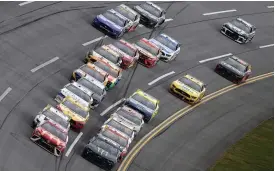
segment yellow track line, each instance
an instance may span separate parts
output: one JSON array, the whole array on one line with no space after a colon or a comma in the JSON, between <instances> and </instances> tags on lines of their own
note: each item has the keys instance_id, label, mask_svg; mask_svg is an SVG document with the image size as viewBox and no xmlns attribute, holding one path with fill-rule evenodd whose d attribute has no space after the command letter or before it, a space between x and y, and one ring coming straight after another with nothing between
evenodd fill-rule
<instances>
[{"instance_id":1,"label":"yellow track line","mask_svg":"<svg viewBox=\"0 0 275 171\"><path fill-rule=\"evenodd\" d=\"M190 111L204 103L225 93L232 90L245 85L250 84L257 81L270 77L274 75L274 72L270 72L268 73L253 77L249 79L244 83L239 85L234 84L221 89L213 93L206 96L202 99L200 103L193 105L189 105L186 107L178 111L169 117L156 127L148 133L136 144L123 161L118 169L118 171L126 171L130 165L132 161L139 151L155 136L160 132L177 120L185 115Z\"/></svg>"}]
</instances>

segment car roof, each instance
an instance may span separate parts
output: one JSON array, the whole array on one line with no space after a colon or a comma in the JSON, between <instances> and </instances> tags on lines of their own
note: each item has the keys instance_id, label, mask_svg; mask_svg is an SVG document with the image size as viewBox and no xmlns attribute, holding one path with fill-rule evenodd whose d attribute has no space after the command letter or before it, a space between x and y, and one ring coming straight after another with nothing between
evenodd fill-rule
<instances>
[{"instance_id":1,"label":"car roof","mask_svg":"<svg viewBox=\"0 0 275 171\"><path fill-rule=\"evenodd\" d=\"M105 76L109 75L107 72L100 68L89 62L86 64L89 68L90 68L98 72L102 75Z\"/></svg>"},{"instance_id":2,"label":"car roof","mask_svg":"<svg viewBox=\"0 0 275 171\"><path fill-rule=\"evenodd\" d=\"M102 45L101 47L108 52L112 54L117 57L121 57L121 55L113 50L109 47L106 45ZM104 56L103 55L103 57L104 57Z\"/></svg>"},{"instance_id":3,"label":"car roof","mask_svg":"<svg viewBox=\"0 0 275 171\"><path fill-rule=\"evenodd\" d=\"M235 19L241 22L249 27L253 27L254 26L241 18L240 19L239 17Z\"/></svg>"},{"instance_id":4,"label":"car roof","mask_svg":"<svg viewBox=\"0 0 275 171\"><path fill-rule=\"evenodd\" d=\"M154 7L161 11L164 11L161 7L152 2L147 1L146 3L153 6Z\"/></svg>"},{"instance_id":5,"label":"car roof","mask_svg":"<svg viewBox=\"0 0 275 171\"><path fill-rule=\"evenodd\" d=\"M101 89L105 89L105 88L104 84L97 80L91 76L87 74L82 78L80 79L85 79L94 84Z\"/></svg>"},{"instance_id":6,"label":"car roof","mask_svg":"<svg viewBox=\"0 0 275 171\"><path fill-rule=\"evenodd\" d=\"M119 17L121 19L125 21L131 21L129 19L117 12L113 9L109 9L108 11Z\"/></svg>"},{"instance_id":7,"label":"car roof","mask_svg":"<svg viewBox=\"0 0 275 171\"><path fill-rule=\"evenodd\" d=\"M123 39L120 39L119 41L129 47L135 50L136 52L138 50L134 45L130 43Z\"/></svg>"},{"instance_id":8,"label":"car roof","mask_svg":"<svg viewBox=\"0 0 275 171\"><path fill-rule=\"evenodd\" d=\"M139 40L142 41L148 45L154 48L159 49L160 49L160 48L151 42L147 39L146 38L143 38Z\"/></svg>"},{"instance_id":9,"label":"car roof","mask_svg":"<svg viewBox=\"0 0 275 171\"><path fill-rule=\"evenodd\" d=\"M90 96L92 96L92 92L88 89L82 85L77 82L71 82L73 83L69 83L75 86L80 89L80 90L84 92Z\"/></svg>"},{"instance_id":10,"label":"car roof","mask_svg":"<svg viewBox=\"0 0 275 171\"><path fill-rule=\"evenodd\" d=\"M139 89L133 94L138 94L144 97L148 100L152 101L153 103L157 103L160 101L158 100L154 97L150 95L147 93L146 93L140 89Z\"/></svg>"},{"instance_id":11,"label":"car roof","mask_svg":"<svg viewBox=\"0 0 275 171\"><path fill-rule=\"evenodd\" d=\"M246 66L250 65L245 61L241 59L236 56L232 55L232 56L228 58L230 58L237 61L238 62Z\"/></svg>"},{"instance_id":12,"label":"car roof","mask_svg":"<svg viewBox=\"0 0 275 171\"><path fill-rule=\"evenodd\" d=\"M54 113L65 120L69 120L69 117L64 114L60 111L51 105L49 103L43 110L45 109L50 111Z\"/></svg>"},{"instance_id":13,"label":"car roof","mask_svg":"<svg viewBox=\"0 0 275 171\"><path fill-rule=\"evenodd\" d=\"M205 85L204 84L202 81L188 74L187 74L183 77L187 78L192 81L200 85L201 86Z\"/></svg>"},{"instance_id":14,"label":"car roof","mask_svg":"<svg viewBox=\"0 0 275 171\"><path fill-rule=\"evenodd\" d=\"M124 9L126 10L134 14L134 15L138 15L139 14L128 6L124 4L122 4L118 6L125 8Z\"/></svg>"},{"instance_id":15,"label":"car roof","mask_svg":"<svg viewBox=\"0 0 275 171\"><path fill-rule=\"evenodd\" d=\"M78 101L69 96L65 97L61 103L62 104L67 100L76 105L82 109L86 111L90 111L89 110L88 106L83 106L83 104L82 104Z\"/></svg>"}]
</instances>

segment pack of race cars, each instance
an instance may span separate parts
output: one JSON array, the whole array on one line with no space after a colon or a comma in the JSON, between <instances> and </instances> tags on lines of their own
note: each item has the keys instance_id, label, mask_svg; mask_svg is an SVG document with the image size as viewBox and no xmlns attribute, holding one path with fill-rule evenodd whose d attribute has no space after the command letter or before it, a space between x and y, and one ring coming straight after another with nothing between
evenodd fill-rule
<instances>
[{"instance_id":1,"label":"pack of race cars","mask_svg":"<svg viewBox=\"0 0 275 171\"><path fill-rule=\"evenodd\" d=\"M33 120L33 126L34 130L30 139L43 148L56 156L61 156L65 150L68 142L68 133L70 129L79 130L83 128L89 119L92 110L102 103L108 91L112 89L118 84L122 77L123 71L136 65L139 63L149 68L154 67L160 60L167 62L175 59L180 52L181 44L173 38L163 33L151 39L143 38L133 44L122 39L108 45L103 45L86 53L83 65L73 71L70 78L71 82L65 85L57 94L55 98L56 106L47 105ZM123 159L127 153L129 147L134 138L140 131L144 124L147 123L156 116L159 110L159 100L143 91L139 89L125 100L122 106L112 113L107 121L105 121L98 134L91 139L85 147L82 153L84 158L108 170ZM165 20L165 11L155 4L150 2L146 2L132 9L124 4L117 6L117 7L97 16L93 21L93 25L116 37L121 37L124 33L135 30L138 24L143 24L151 28L161 25ZM192 104L198 103L204 97L206 90L206 85L200 80L188 74L172 82L169 88L170 92ZM236 84L244 82L251 74L251 65L235 56L231 56L217 64L215 71L220 74L232 78ZM256 28L242 19L238 18L231 22L225 23L221 30L222 33L240 43L247 43L254 37Z\"/></svg>"}]
</instances>

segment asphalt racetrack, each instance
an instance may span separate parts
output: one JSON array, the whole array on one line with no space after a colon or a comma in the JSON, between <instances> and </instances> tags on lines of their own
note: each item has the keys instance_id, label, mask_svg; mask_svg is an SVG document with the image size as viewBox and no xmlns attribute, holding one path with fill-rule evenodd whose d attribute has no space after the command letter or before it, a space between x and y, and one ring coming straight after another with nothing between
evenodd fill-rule
<instances>
[{"instance_id":1,"label":"asphalt racetrack","mask_svg":"<svg viewBox=\"0 0 275 171\"><path fill-rule=\"evenodd\" d=\"M274 71L274 19L273 2L173 2L157 2L160 6L167 9L167 19L172 18L154 32L152 37L161 31L175 38L182 43L181 53L176 60L169 63L159 62L156 67L148 69L140 65L124 72L122 81L114 89L109 92L104 102L92 114L87 124L83 130L83 134L70 153L58 159L33 143L29 139L32 132L31 123L34 117L42 109L48 104L55 104L53 99L60 89L69 82L72 71L82 65L84 57L87 51L101 44L108 44L115 41L109 37L94 43L84 44L105 35L91 27L91 21L97 15L122 3L120 2L35 2L23 5L18 2L0 2L0 69L1 73L0 92L0 171L73 171L77 170L96 171L101 170L96 166L83 159L80 155L84 146L92 136L98 132L103 122L108 118L108 114L100 116L101 112L109 106L122 98L127 97L139 88L144 90L160 100L160 111L154 120L144 127L131 146L167 118L177 111L188 105L170 94L167 90L170 83L187 72L207 83L207 95L212 93L232 83L216 74L213 70L218 60L213 60L206 63L198 62L206 59L230 53L234 54L252 65L252 77ZM189 171L204 170L213 163L226 148L259 123L273 115L274 102L273 91L273 77L238 88L200 106L172 126L147 144L128 169L139 171L182 170ZM236 43L219 33L220 25L239 16L257 27L256 35L251 43L244 45ZM133 43L143 37L149 38L151 30L139 26L135 32L125 34L123 38ZM173 71L176 73L151 85L147 84L160 76ZM71 131L69 137L68 149L79 133ZM236 11L209 15L202 14L233 9ZM38 67L48 61L53 62L44 67ZM139 4L139 2L129 2L128 5Z\"/></svg>"}]
</instances>

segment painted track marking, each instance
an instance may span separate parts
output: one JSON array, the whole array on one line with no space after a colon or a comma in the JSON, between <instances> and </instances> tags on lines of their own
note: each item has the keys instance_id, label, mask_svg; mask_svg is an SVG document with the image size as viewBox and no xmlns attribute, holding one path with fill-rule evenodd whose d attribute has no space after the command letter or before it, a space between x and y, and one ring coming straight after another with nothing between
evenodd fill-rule
<instances>
[{"instance_id":1,"label":"painted track marking","mask_svg":"<svg viewBox=\"0 0 275 171\"><path fill-rule=\"evenodd\" d=\"M106 35L104 36L102 36L98 38L92 40L88 42L81 44L84 46L86 46L101 40L106 38L109 36Z\"/></svg>"},{"instance_id":2,"label":"painted track marking","mask_svg":"<svg viewBox=\"0 0 275 171\"><path fill-rule=\"evenodd\" d=\"M149 86L153 84L166 77L175 73L176 72L172 71L170 72L165 74L159 77L148 83Z\"/></svg>"},{"instance_id":3,"label":"painted track marking","mask_svg":"<svg viewBox=\"0 0 275 171\"><path fill-rule=\"evenodd\" d=\"M33 73L46 66L58 60L59 58L60 57L56 57L52 59L36 67L31 70L32 73L33 71Z\"/></svg>"},{"instance_id":4,"label":"painted track marking","mask_svg":"<svg viewBox=\"0 0 275 171\"><path fill-rule=\"evenodd\" d=\"M147 143L155 136L160 132L165 129L174 122L185 115L190 111L204 103L221 95L239 87L267 78L268 78L274 75L274 71L269 73L263 74L249 79L244 83L239 85L235 85L235 84L228 86L217 91L204 97L200 103L194 105L190 105L180 110L169 117L156 127L147 134L139 141L138 142L128 154L121 164L118 169L118 171L126 171L134 158Z\"/></svg>"},{"instance_id":5,"label":"painted track marking","mask_svg":"<svg viewBox=\"0 0 275 171\"><path fill-rule=\"evenodd\" d=\"M265 48L274 46L274 44L271 44L267 45L259 46L259 48Z\"/></svg>"},{"instance_id":6,"label":"painted track marking","mask_svg":"<svg viewBox=\"0 0 275 171\"><path fill-rule=\"evenodd\" d=\"M165 19L164 23L165 22L173 21L173 19L172 18L168 18L170 19Z\"/></svg>"},{"instance_id":7,"label":"painted track marking","mask_svg":"<svg viewBox=\"0 0 275 171\"><path fill-rule=\"evenodd\" d=\"M217 14L226 13L238 11L236 9L232 9L230 10L220 11L208 13L204 13L203 15L205 16Z\"/></svg>"},{"instance_id":8,"label":"painted track marking","mask_svg":"<svg viewBox=\"0 0 275 171\"><path fill-rule=\"evenodd\" d=\"M20 3L19 6L23 6L34 2L36 1L25 1L27 2Z\"/></svg>"},{"instance_id":9,"label":"painted track marking","mask_svg":"<svg viewBox=\"0 0 275 171\"><path fill-rule=\"evenodd\" d=\"M126 100L127 99L123 98L121 99L107 108L99 115L102 116L103 116L109 112L109 110L110 110L114 107Z\"/></svg>"},{"instance_id":10,"label":"painted track marking","mask_svg":"<svg viewBox=\"0 0 275 171\"><path fill-rule=\"evenodd\" d=\"M3 100L12 89L11 87L8 87L3 93L0 97L0 102Z\"/></svg>"},{"instance_id":11,"label":"painted track marking","mask_svg":"<svg viewBox=\"0 0 275 171\"><path fill-rule=\"evenodd\" d=\"M214 57L203 60L199 61L199 63L203 63L214 60L226 57L233 55L232 53L227 53L229 54L226 54Z\"/></svg>"},{"instance_id":12,"label":"painted track marking","mask_svg":"<svg viewBox=\"0 0 275 171\"><path fill-rule=\"evenodd\" d=\"M80 132L69 148L65 155L67 157L68 157L74 147L79 140L83 134L84 133Z\"/></svg>"},{"instance_id":13,"label":"painted track marking","mask_svg":"<svg viewBox=\"0 0 275 171\"><path fill-rule=\"evenodd\" d=\"M274 8L274 6L267 6L267 8Z\"/></svg>"}]
</instances>

